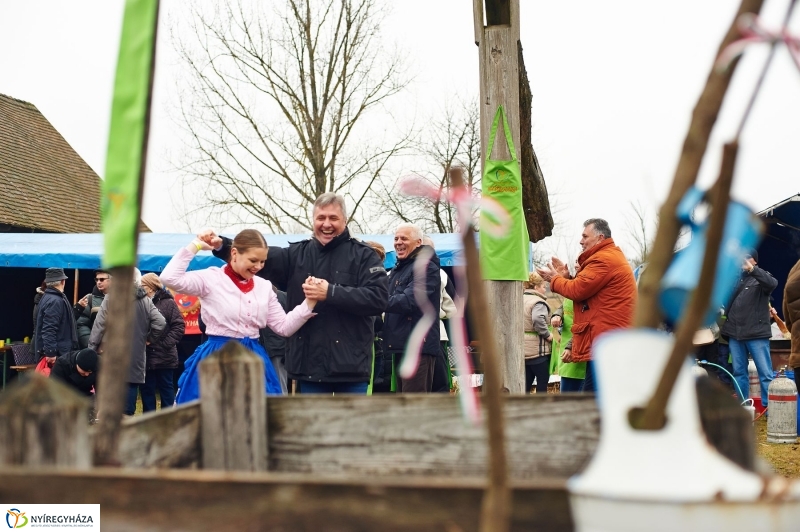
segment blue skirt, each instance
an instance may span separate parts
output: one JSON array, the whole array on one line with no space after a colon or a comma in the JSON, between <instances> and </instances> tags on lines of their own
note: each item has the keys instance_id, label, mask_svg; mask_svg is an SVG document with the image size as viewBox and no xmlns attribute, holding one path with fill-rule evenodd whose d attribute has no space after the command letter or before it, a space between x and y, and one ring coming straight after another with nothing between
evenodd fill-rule
<instances>
[{"instance_id":1,"label":"blue skirt","mask_svg":"<svg viewBox=\"0 0 800 532\"><path fill-rule=\"evenodd\" d=\"M279 380L272 364L265 350L258 341L250 338L233 338L221 336L208 336L208 340L199 346L196 350L185 362L185 368L178 381L178 390L175 400L176 405L199 399L199 363L211 354L219 349L230 340L235 340L261 357L264 364L266 393L272 395L281 395L281 388Z\"/></svg>"}]
</instances>

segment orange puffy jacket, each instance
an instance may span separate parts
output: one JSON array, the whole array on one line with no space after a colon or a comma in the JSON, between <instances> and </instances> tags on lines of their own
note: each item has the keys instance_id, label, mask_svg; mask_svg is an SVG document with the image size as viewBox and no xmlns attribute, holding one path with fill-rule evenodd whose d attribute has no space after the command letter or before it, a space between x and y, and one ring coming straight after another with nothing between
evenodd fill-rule
<instances>
[{"instance_id":1,"label":"orange puffy jacket","mask_svg":"<svg viewBox=\"0 0 800 532\"><path fill-rule=\"evenodd\" d=\"M574 301L574 320L572 328L573 340L572 351L573 361L580 362L591 360L591 348L594 341L602 334L612 330L631 327L633 323L637 289L632 270L620 248L615 245L612 238L607 238L580 255L578 261L581 269L573 280L558 276L552 277L551 284L552 291Z\"/></svg>"}]
</instances>

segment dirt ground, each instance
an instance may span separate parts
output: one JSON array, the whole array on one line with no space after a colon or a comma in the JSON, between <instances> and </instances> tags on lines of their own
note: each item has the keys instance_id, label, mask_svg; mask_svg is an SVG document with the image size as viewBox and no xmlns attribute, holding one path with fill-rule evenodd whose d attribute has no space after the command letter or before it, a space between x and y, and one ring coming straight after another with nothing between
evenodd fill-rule
<instances>
[{"instance_id":1,"label":"dirt ground","mask_svg":"<svg viewBox=\"0 0 800 532\"><path fill-rule=\"evenodd\" d=\"M766 441L767 422L766 418L762 417L756 421L755 425L756 435L756 452L771 465L776 473L789 478L800 478L800 444L773 444Z\"/></svg>"}]
</instances>

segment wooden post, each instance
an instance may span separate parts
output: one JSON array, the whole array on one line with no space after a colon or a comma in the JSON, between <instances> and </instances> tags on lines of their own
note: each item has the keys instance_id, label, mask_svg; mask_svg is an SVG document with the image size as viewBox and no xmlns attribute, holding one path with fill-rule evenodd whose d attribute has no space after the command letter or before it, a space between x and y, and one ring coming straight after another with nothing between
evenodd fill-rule
<instances>
[{"instance_id":1,"label":"wooden post","mask_svg":"<svg viewBox=\"0 0 800 532\"><path fill-rule=\"evenodd\" d=\"M519 154L520 140L518 43L519 39L519 0L486 0L486 16L488 27L483 25L483 13L480 0L475 0L473 7L475 38L478 42L480 67L481 137L482 154L485 154L493 117L499 105L504 107L514 142ZM518 281L485 281L488 315L492 319L499 352L500 371L503 387L511 393L518 394L525 393L523 344L524 332L522 283ZM494 147L495 159L509 159L510 155L505 142L497 141ZM477 34L482 29L482 35Z\"/></svg>"},{"instance_id":2,"label":"wooden post","mask_svg":"<svg viewBox=\"0 0 800 532\"><path fill-rule=\"evenodd\" d=\"M202 468L247 471L267 471L267 437L265 379L263 361L239 343L231 340L219 350L200 363Z\"/></svg>"},{"instance_id":3,"label":"wooden post","mask_svg":"<svg viewBox=\"0 0 800 532\"><path fill-rule=\"evenodd\" d=\"M10 386L6 392L0 395L0 466L20 465L30 468L68 468L85 470L91 468L91 450L88 433L88 414L89 402L64 384L35 373L30 380Z\"/></svg>"},{"instance_id":4,"label":"wooden post","mask_svg":"<svg viewBox=\"0 0 800 532\"><path fill-rule=\"evenodd\" d=\"M131 349L135 319L135 306L133 286L133 266L123 266L108 269L112 278L108 302L108 319L103 340L102 363L98 376L97 408L98 428L94 443L95 465L119 466L118 447L119 429L126 401L128 386L128 374L132 356Z\"/></svg>"}]
</instances>

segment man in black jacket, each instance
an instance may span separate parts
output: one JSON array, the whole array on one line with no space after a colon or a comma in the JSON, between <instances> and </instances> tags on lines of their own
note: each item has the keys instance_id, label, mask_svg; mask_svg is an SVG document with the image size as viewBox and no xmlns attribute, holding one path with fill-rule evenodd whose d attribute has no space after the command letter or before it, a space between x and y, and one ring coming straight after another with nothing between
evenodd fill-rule
<instances>
[{"instance_id":1,"label":"man in black jacket","mask_svg":"<svg viewBox=\"0 0 800 532\"><path fill-rule=\"evenodd\" d=\"M384 352L395 353L395 361L402 358L396 354L404 353L413 330L424 314L416 299L414 292L415 285L422 285L433 312L433 321L423 341L419 363L416 373L408 379L399 378L399 391L403 393L427 393L431 391L436 357L441 351L440 340L439 317L441 293L440 263L438 257L431 247L422 244L423 234L418 226L408 223L403 223L396 228L394 244L398 262L389 274L389 299L385 315L383 332ZM414 262L422 252L430 256L425 269L425 279L414 279Z\"/></svg>"},{"instance_id":2,"label":"man in black jacket","mask_svg":"<svg viewBox=\"0 0 800 532\"><path fill-rule=\"evenodd\" d=\"M760 378L762 402L765 408L768 403L768 387L773 377L773 372L770 355L769 339L771 335L769 307L769 296L778 284L776 279L768 272L757 266L758 256L756 251L752 251L744 260L742 275L728 306L727 317L720 333L728 338L734 373L734 377L743 394L749 390L748 367L748 351L754 361Z\"/></svg>"},{"instance_id":3,"label":"man in black jacket","mask_svg":"<svg viewBox=\"0 0 800 532\"><path fill-rule=\"evenodd\" d=\"M313 211L313 238L292 244L287 248L270 248L265 266L258 274L272 282L287 293L287 308L292 309L308 296L318 301L314 311L316 315L287 340L285 363L288 377L300 381L302 393L366 393L372 370L373 317L384 311L387 301L387 275L376 253L366 244L351 237L347 228L347 216L343 196L325 192L315 200ZM231 241L208 230L197 236L214 248L214 254L224 260L229 257Z\"/></svg>"},{"instance_id":4,"label":"man in black jacket","mask_svg":"<svg viewBox=\"0 0 800 532\"><path fill-rule=\"evenodd\" d=\"M47 288L38 305L36 327L34 334L34 350L38 357L46 357L49 365L55 364L56 357L67 355L78 345L78 341L72 306L64 293L65 281L67 277L62 268L48 268L46 272L45 281Z\"/></svg>"},{"instance_id":5,"label":"man in black jacket","mask_svg":"<svg viewBox=\"0 0 800 532\"><path fill-rule=\"evenodd\" d=\"M73 388L83 395L92 397L94 390L93 389L96 385L96 379L99 357L95 351L87 348L80 351L76 351L64 356L58 358L51 371L50 377L59 379Z\"/></svg>"}]
</instances>

